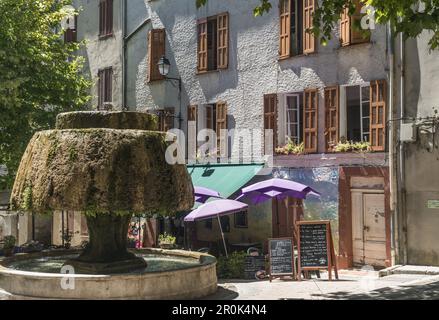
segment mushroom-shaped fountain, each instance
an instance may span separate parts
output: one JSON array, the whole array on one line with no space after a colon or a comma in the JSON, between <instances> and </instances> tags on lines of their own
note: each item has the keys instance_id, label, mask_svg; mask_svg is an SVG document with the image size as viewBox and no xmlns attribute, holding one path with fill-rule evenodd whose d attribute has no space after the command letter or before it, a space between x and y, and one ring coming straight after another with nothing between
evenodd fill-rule
<instances>
[{"instance_id":1,"label":"mushroom-shaped fountain","mask_svg":"<svg viewBox=\"0 0 439 320\"><path fill-rule=\"evenodd\" d=\"M159 213L163 215L170 215L176 212L191 209L194 203L193 186L185 164L170 164L165 161L165 153L169 144L165 138L167 134L155 131L157 122L154 115L134 112L76 112L62 114L57 117L56 129L36 133L28 145L19 167L12 193L11 200L12 207L17 210L43 214L63 210L79 211L85 214L89 233L89 244L77 257L67 259L65 265L73 266L75 274L90 275L118 275L147 269L145 259L127 250L127 235L129 223L133 213ZM131 297L137 294L147 297L152 297L137 291L124 294L109 294L101 297ZM7 273L7 263L1 263L0 278ZM204 295L216 287L216 277L208 286L212 289L205 290ZM12 286L6 285L13 292ZM197 256L201 261L203 257Z\"/></svg>"}]
</instances>

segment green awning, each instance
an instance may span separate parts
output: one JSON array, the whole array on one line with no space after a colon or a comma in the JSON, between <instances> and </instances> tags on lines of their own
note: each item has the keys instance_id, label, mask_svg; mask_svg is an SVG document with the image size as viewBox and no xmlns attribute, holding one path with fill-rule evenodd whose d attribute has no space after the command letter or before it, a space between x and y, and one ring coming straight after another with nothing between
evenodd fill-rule
<instances>
[{"instance_id":1,"label":"green awning","mask_svg":"<svg viewBox=\"0 0 439 320\"><path fill-rule=\"evenodd\" d=\"M228 198L241 188L253 178L264 166L264 164L258 163L253 163L251 164L218 164L188 165L187 167L192 179L193 185L212 189L219 192L223 198ZM197 202L195 206L196 208L199 204Z\"/></svg>"}]
</instances>

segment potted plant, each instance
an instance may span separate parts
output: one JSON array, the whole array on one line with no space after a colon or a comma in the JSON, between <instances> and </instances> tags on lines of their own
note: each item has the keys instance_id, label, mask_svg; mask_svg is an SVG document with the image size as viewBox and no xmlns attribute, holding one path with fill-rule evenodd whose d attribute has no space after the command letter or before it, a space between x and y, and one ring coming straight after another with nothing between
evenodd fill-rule
<instances>
[{"instance_id":1,"label":"potted plant","mask_svg":"<svg viewBox=\"0 0 439 320\"><path fill-rule=\"evenodd\" d=\"M166 233L159 235L159 244L160 248L165 249L171 249L175 248L176 239L177 238L173 236Z\"/></svg>"},{"instance_id":2,"label":"potted plant","mask_svg":"<svg viewBox=\"0 0 439 320\"><path fill-rule=\"evenodd\" d=\"M12 254L13 254L16 242L16 238L14 236L10 235L4 237L4 244L3 248L4 254L6 257L12 256Z\"/></svg>"}]
</instances>

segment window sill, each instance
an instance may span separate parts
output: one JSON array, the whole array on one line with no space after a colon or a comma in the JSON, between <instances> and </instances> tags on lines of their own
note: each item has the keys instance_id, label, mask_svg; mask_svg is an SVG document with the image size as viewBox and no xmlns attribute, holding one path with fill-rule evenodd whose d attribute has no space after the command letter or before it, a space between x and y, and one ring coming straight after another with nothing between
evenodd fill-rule
<instances>
[{"instance_id":1,"label":"window sill","mask_svg":"<svg viewBox=\"0 0 439 320\"><path fill-rule=\"evenodd\" d=\"M105 40L111 37L114 37L112 36L114 35L112 31L111 33L107 34L100 35L98 36L99 40Z\"/></svg>"},{"instance_id":2,"label":"window sill","mask_svg":"<svg viewBox=\"0 0 439 320\"><path fill-rule=\"evenodd\" d=\"M279 62L287 60L293 58L298 58L303 57L312 56L317 54L317 50L316 52L306 54L304 53L296 55L294 55L283 57L278 57L278 60Z\"/></svg>"},{"instance_id":3,"label":"window sill","mask_svg":"<svg viewBox=\"0 0 439 320\"><path fill-rule=\"evenodd\" d=\"M202 71L198 71L197 70L196 75L211 74L214 73L218 73L222 70L225 70L223 69L217 69L215 70Z\"/></svg>"},{"instance_id":4,"label":"window sill","mask_svg":"<svg viewBox=\"0 0 439 320\"><path fill-rule=\"evenodd\" d=\"M335 50L341 50L349 48L355 48L363 46L369 46L374 44L374 42L370 41L367 42L355 43L343 45L339 44L341 45Z\"/></svg>"}]
</instances>

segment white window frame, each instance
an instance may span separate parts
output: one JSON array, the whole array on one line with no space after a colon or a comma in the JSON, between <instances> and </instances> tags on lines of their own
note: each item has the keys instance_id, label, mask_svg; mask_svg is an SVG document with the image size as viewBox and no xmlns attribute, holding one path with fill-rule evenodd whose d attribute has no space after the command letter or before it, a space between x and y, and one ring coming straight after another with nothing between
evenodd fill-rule
<instances>
[{"instance_id":1,"label":"white window frame","mask_svg":"<svg viewBox=\"0 0 439 320\"><path fill-rule=\"evenodd\" d=\"M284 110L285 118L284 122L285 134L285 139L287 143L289 137L290 138L293 139L289 132L290 126L288 125L292 124L296 124L297 128L297 141L294 142L300 144L301 140L301 136L300 127L301 123L300 114L300 95L304 93L290 93L285 95L284 106L285 106ZM295 97L297 102L297 108L296 113L297 111L297 117L298 121L296 122L289 122L288 119L288 109L289 111L288 102L288 98L290 98L291 97ZM293 110L295 109L290 109Z\"/></svg>"},{"instance_id":2,"label":"white window frame","mask_svg":"<svg viewBox=\"0 0 439 320\"><path fill-rule=\"evenodd\" d=\"M364 133L363 120L367 118L370 120L370 116L363 116L363 104L367 102L370 106L370 95L368 100L363 100L362 90L365 86L370 88L370 82L365 82L358 84L340 85L340 137L345 136L347 139L347 109L346 88L351 87L359 87L360 93L360 120L361 140L369 143L370 139L370 129L369 132L365 132ZM367 141L364 140L364 134L366 133L369 138Z\"/></svg>"}]
</instances>

